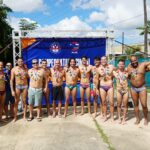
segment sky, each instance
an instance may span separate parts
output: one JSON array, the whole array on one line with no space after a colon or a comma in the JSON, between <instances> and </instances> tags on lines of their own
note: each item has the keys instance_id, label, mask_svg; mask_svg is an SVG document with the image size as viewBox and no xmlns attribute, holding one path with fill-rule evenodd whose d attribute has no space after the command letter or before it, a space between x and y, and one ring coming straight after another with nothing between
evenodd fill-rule
<instances>
[{"instance_id":1,"label":"sky","mask_svg":"<svg viewBox=\"0 0 150 150\"><path fill-rule=\"evenodd\" d=\"M135 28L143 25L144 19L143 4L143 0L3 0L4 4L10 7L14 12L10 13L9 12L8 21L15 30L19 30L19 20L22 18L26 18L29 22L38 22L39 29L52 30L94 30L109 29L114 30L115 40L121 41L122 32L124 32L124 38L125 36L124 43L129 44L139 43L143 42L143 36L140 36L139 33L140 31ZM150 0L147 0L147 7L148 19L150 19Z\"/></svg>"}]
</instances>

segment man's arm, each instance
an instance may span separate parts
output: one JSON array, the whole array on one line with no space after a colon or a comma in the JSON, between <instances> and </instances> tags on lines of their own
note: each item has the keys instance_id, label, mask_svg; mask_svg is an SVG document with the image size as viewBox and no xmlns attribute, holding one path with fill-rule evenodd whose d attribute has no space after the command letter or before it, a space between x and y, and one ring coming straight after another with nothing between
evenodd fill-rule
<instances>
[{"instance_id":1,"label":"man's arm","mask_svg":"<svg viewBox=\"0 0 150 150\"><path fill-rule=\"evenodd\" d=\"M11 71L10 84L10 85L12 96L15 96L14 83L15 77L15 73L13 68Z\"/></svg>"},{"instance_id":2,"label":"man's arm","mask_svg":"<svg viewBox=\"0 0 150 150\"><path fill-rule=\"evenodd\" d=\"M48 81L47 74L43 71L44 76L45 84L44 92L46 92L48 87Z\"/></svg>"},{"instance_id":3,"label":"man's arm","mask_svg":"<svg viewBox=\"0 0 150 150\"><path fill-rule=\"evenodd\" d=\"M146 69L146 71L150 71L150 62L143 62L142 65L143 63Z\"/></svg>"}]
</instances>

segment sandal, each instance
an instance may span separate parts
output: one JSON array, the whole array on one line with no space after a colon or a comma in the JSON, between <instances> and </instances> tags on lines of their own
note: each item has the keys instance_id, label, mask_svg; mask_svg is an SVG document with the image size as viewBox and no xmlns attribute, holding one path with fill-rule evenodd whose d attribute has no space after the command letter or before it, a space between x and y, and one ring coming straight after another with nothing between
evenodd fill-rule
<instances>
[{"instance_id":1,"label":"sandal","mask_svg":"<svg viewBox=\"0 0 150 150\"><path fill-rule=\"evenodd\" d=\"M40 122L42 121L42 118L41 117L37 117L37 121Z\"/></svg>"},{"instance_id":2,"label":"sandal","mask_svg":"<svg viewBox=\"0 0 150 150\"><path fill-rule=\"evenodd\" d=\"M35 117L30 117L26 120L28 121L32 121L34 118Z\"/></svg>"}]
</instances>

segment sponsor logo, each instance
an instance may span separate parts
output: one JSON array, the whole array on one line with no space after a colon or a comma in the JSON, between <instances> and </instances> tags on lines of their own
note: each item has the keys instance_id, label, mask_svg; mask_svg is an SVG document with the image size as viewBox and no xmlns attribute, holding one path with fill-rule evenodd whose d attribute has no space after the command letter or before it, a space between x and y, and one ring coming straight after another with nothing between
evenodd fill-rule
<instances>
[{"instance_id":1,"label":"sponsor logo","mask_svg":"<svg viewBox=\"0 0 150 150\"><path fill-rule=\"evenodd\" d=\"M78 42L71 42L70 44L72 52L71 50L72 55L73 54L77 54L79 49L79 45L80 46Z\"/></svg>"},{"instance_id":2,"label":"sponsor logo","mask_svg":"<svg viewBox=\"0 0 150 150\"><path fill-rule=\"evenodd\" d=\"M50 51L55 54L59 54L61 52L61 48L59 43L57 42L53 42L50 46Z\"/></svg>"}]
</instances>

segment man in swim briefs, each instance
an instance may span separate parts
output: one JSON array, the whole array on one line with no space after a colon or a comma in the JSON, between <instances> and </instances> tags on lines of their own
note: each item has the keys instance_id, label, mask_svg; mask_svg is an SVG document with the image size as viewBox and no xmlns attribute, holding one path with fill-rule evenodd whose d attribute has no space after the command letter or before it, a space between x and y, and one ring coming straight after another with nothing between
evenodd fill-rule
<instances>
[{"instance_id":1,"label":"man in swim briefs","mask_svg":"<svg viewBox=\"0 0 150 150\"><path fill-rule=\"evenodd\" d=\"M26 119L26 113L27 107L26 100L27 96L28 82L28 70L25 68L24 67L23 59L22 58L18 58L17 61L17 66L14 67L11 71L11 77L10 81L11 89L12 97L13 95L15 99L14 112L14 123L17 119L18 104L20 99L21 93L22 95L22 99L24 112L23 113L23 118ZM15 86L14 84L15 81Z\"/></svg>"},{"instance_id":2,"label":"man in swim briefs","mask_svg":"<svg viewBox=\"0 0 150 150\"><path fill-rule=\"evenodd\" d=\"M94 59L94 64L95 64L92 68L92 72L91 70L93 77L93 89L91 89L92 95L93 93L94 105L94 119L97 115L97 102L99 94L99 78L98 69L100 65L100 57L96 56ZM100 110L101 112L101 109Z\"/></svg>"},{"instance_id":3,"label":"man in swim briefs","mask_svg":"<svg viewBox=\"0 0 150 150\"><path fill-rule=\"evenodd\" d=\"M82 56L81 61L82 64L79 66L80 74L80 89L81 105L81 115L85 114L84 113L84 94L86 94L87 103L88 109L88 113L91 113L91 109L90 98L90 79L92 66L88 64L87 59L87 57L86 56Z\"/></svg>"},{"instance_id":4,"label":"man in swim briefs","mask_svg":"<svg viewBox=\"0 0 150 150\"><path fill-rule=\"evenodd\" d=\"M126 69L125 68L125 61L123 60L119 60L118 63L118 67L117 69L113 71L113 74L116 79L116 84L117 100L117 105L118 119L118 123L120 123L125 124L126 122L126 115L128 107L128 94L129 96L128 87L128 74ZM121 122L121 111L122 103L124 108L123 111L123 118Z\"/></svg>"},{"instance_id":5,"label":"man in swim briefs","mask_svg":"<svg viewBox=\"0 0 150 150\"><path fill-rule=\"evenodd\" d=\"M114 95L113 78L113 73L114 67L113 65L109 65L107 62L107 60L106 56L102 56L104 57L101 57L101 64L98 70L98 71L100 78L100 96L102 101L102 105L103 111L104 121L108 120L107 119L107 113L106 98L108 95L109 104L110 102L110 108L111 120L113 123L114 119Z\"/></svg>"},{"instance_id":6,"label":"man in swim briefs","mask_svg":"<svg viewBox=\"0 0 150 150\"><path fill-rule=\"evenodd\" d=\"M139 63L137 57L135 56L131 56L130 60L130 64L128 65L128 69L129 77L131 85L131 96L133 100L134 104L134 108L135 112L136 120L135 124L139 124L140 123L139 108L139 99L140 99L143 110L144 116L144 125L147 125L148 123L148 114L147 99L147 95L145 83L145 75L146 69L150 64L150 62L145 62Z\"/></svg>"},{"instance_id":7,"label":"man in swim briefs","mask_svg":"<svg viewBox=\"0 0 150 150\"><path fill-rule=\"evenodd\" d=\"M79 75L79 70L76 66L76 60L73 58L71 58L70 60L69 58L68 67L65 68L65 77L66 81L65 94L66 99L65 103L65 107L64 116L65 117L67 116L68 106L69 101L70 97L70 95L72 95L73 107L73 113L75 117L76 115L76 101L77 87L77 83Z\"/></svg>"}]
</instances>

